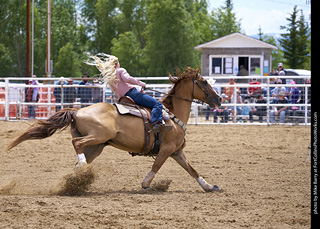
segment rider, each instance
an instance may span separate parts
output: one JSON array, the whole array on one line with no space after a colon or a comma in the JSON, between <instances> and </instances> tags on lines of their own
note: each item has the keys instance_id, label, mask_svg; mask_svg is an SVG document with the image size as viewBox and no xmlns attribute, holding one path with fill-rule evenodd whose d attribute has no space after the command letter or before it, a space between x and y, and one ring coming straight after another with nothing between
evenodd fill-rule
<instances>
[{"instance_id":1,"label":"rider","mask_svg":"<svg viewBox=\"0 0 320 229\"><path fill-rule=\"evenodd\" d=\"M96 61L88 64L95 65L102 74L103 78L107 83L115 94L120 98L124 96L127 96L133 99L136 104L152 109L151 114L151 123L152 129L155 133L159 133L161 131L167 131L171 130L172 126L166 126L163 120L162 121L163 116L162 111L163 107L162 103L161 103L154 98L143 93L137 90L134 85L145 87L147 84L130 76L124 68L120 68L120 64L117 57L111 55L103 54L99 54L96 56L90 56Z\"/></svg>"}]
</instances>

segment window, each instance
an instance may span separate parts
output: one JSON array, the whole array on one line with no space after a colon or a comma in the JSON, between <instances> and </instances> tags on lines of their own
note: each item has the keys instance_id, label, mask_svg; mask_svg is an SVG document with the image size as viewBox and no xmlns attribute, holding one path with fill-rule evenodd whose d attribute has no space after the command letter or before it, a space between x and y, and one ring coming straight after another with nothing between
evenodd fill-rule
<instances>
[{"instance_id":1,"label":"window","mask_svg":"<svg viewBox=\"0 0 320 229\"><path fill-rule=\"evenodd\" d=\"M212 58L212 74L221 74L222 62L222 58Z\"/></svg>"},{"instance_id":2,"label":"window","mask_svg":"<svg viewBox=\"0 0 320 229\"><path fill-rule=\"evenodd\" d=\"M254 74L259 75L260 75L261 71L260 61L260 57L253 57L251 58L250 59L250 75Z\"/></svg>"},{"instance_id":3,"label":"window","mask_svg":"<svg viewBox=\"0 0 320 229\"><path fill-rule=\"evenodd\" d=\"M224 69L223 73L226 74L233 74L233 58L229 57L225 58L224 59Z\"/></svg>"},{"instance_id":4,"label":"window","mask_svg":"<svg viewBox=\"0 0 320 229\"><path fill-rule=\"evenodd\" d=\"M233 57L212 57L211 60L211 74L233 74L233 66L234 62Z\"/></svg>"}]
</instances>

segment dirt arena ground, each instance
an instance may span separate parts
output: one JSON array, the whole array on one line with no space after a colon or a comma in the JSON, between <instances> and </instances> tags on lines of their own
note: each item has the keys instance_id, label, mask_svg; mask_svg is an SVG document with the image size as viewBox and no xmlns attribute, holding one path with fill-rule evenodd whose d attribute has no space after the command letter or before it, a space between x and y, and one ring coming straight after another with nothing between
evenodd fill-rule
<instances>
[{"instance_id":1,"label":"dirt arena ground","mask_svg":"<svg viewBox=\"0 0 320 229\"><path fill-rule=\"evenodd\" d=\"M307 161L308 149L310 142L310 127L296 126L238 126L212 125L200 126L188 125L188 139L185 151L186 155L196 169L209 183L218 185L224 192L205 193L193 178L178 165L173 159L169 158L156 176L153 182L158 184L162 181L172 181L167 190L154 189L146 191L141 189L140 183L150 169L154 159L143 157L131 157L128 153L106 146L102 155L95 160L91 167L95 180L86 192L79 196L66 196L57 194L67 176L73 173L74 166L77 161L71 142L71 137L68 130L57 133L48 139L25 142L7 153L5 149L15 137L28 127L28 122L8 122L0 121L0 130L0 228L170 228L310 228L310 165Z\"/></svg>"}]
</instances>

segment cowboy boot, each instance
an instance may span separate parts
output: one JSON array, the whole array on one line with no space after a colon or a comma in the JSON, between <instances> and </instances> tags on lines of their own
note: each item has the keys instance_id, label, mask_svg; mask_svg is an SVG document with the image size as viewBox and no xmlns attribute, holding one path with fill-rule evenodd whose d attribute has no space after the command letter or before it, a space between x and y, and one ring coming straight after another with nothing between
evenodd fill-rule
<instances>
[{"instance_id":1,"label":"cowboy boot","mask_svg":"<svg viewBox=\"0 0 320 229\"><path fill-rule=\"evenodd\" d=\"M154 122L156 123L152 124L152 129L154 133L167 132L171 130L172 128L172 126L166 125L165 126L165 122L162 120L163 121Z\"/></svg>"}]
</instances>

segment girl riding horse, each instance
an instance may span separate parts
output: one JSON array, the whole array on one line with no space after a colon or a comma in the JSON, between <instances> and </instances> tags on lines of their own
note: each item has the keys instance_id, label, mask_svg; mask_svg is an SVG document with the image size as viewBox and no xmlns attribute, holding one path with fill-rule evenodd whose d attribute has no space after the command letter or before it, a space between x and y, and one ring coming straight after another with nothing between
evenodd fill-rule
<instances>
[{"instance_id":1,"label":"girl riding horse","mask_svg":"<svg viewBox=\"0 0 320 229\"><path fill-rule=\"evenodd\" d=\"M151 114L151 125L154 132L158 134L161 130L166 131L171 130L172 126L165 126L163 119L162 121L163 116L162 111L163 107L162 103L161 103L154 98L141 92L136 89L135 85L145 87L146 83L140 81L130 76L125 68L120 68L120 64L118 58L114 56L106 54L101 53L95 56L89 56L95 61L86 63L96 66L101 73L105 82L107 82L112 90L117 96L119 98L126 96L132 98L135 103L142 106L152 109Z\"/></svg>"}]
</instances>

